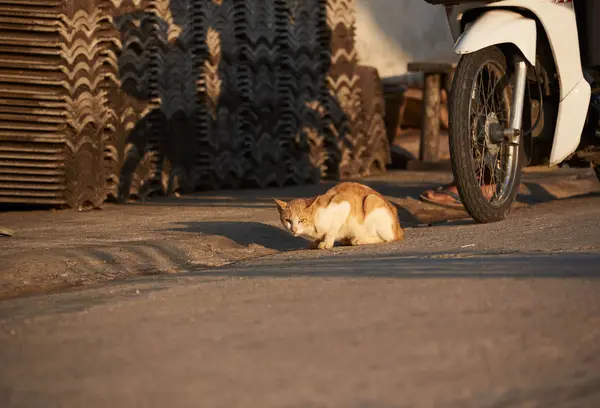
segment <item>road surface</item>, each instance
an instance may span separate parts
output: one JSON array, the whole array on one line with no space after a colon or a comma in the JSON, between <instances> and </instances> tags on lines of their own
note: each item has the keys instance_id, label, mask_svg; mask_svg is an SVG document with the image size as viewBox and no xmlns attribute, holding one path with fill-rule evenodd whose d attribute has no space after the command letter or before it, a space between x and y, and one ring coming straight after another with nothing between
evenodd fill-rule
<instances>
[{"instance_id":1,"label":"road surface","mask_svg":"<svg viewBox=\"0 0 600 408\"><path fill-rule=\"evenodd\" d=\"M57 294L0 301L0 407L230 407L385 407L600 407L600 197L555 201L517 212L506 222L490 225L463 223L408 230L405 243L360 248L341 248L330 252L294 251L222 268L191 272L181 275L143 278Z\"/></svg>"}]
</instances>

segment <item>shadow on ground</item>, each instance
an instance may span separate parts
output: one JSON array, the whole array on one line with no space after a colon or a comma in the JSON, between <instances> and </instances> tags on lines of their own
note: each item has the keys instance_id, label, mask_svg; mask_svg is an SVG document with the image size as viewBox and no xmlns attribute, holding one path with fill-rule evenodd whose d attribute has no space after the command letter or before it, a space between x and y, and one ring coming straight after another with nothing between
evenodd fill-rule
<instances>
[{"instance_id":1,"label":"shadow on ground","mask_svg":"<svg viewBox=\"0 0 600 408\"><path fill-rule=\"evenodd\" d=\"M306 248L308 241L293 236L281 228L267 224L258 222L236 222L232 221L216 222L191 222L177 223L175 228L169 230L173 231L191 233L195 233L205 235L216 235L223 236L242 246L259 245L263 247L279 251L286 251Z\"/></svg>"},{"instance_id":2,"label":"shadow on ground","mask_svg":"<svg viewBox=\"0 0 600 408\"><path fill-rule=\"evenodd\" d=\"M164 291L175 286L201 285L230 278L276 278L355 279L362 278L427 280L464 279L476 280L499 279L600 279L600 269L596 268L600 261L600 254L583 252L550 254L536 253L504 253L500 252L478 253L467 252L457 253L438 253L425 255L421 253L353 255L345 257L341 254L314 259L296 260L290 263L284 260L277 262L268 261L250 265L237 265L186 272L175 275L146 276L107 282L95 286L63 292L60 296L38 297L34 308L26 297L12 301L0 303L0 317L23 318L32 314L45 315L83 310L95 305L99 305L117 300L131 300L140 295Z\"/></svg>"},{"instance_id":3,"label":"shadow on ground","mask_svg":"<svg viewBox=\"0 0 600 408\"><path fill-rule=\"evenodd\" d=\"M391 254L343 257L339 256L315 259L297 260L283 267L278 263L261 263L257 265L233 267L216 270L207 270L190 273L194 276L227 277L294 277L385 278L420 279L473 278L471 279L508 278L520 279L529 278L600 278L600 270L597 266L600 261L600 253L571 253L551 254L529 253L462 253L439 253L425 256L421 254L412 255L408 254L397 255Z\"/></svg>"}]
</instances>

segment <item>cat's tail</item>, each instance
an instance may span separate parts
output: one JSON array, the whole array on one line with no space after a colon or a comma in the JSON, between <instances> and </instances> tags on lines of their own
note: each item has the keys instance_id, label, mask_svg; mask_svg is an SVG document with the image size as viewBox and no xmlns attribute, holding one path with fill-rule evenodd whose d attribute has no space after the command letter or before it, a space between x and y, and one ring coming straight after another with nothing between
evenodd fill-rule
<instances>
[{"instance_id":1,"label":"cat's tail","mask_svg":"<svg viewBox=\"0 0 600 408\"><path fill-rule=\"evenodd\" d=\"M398 219L396 217L396 222L394 222L393 229L393 230L395 241L400 241L404 239L404 232Z\"/></svg>"},{"instance_id":2,"label":"cat's tail","mask_svg":"<svg viewBox=\"0 0 600 408\"><path fill-rule=\"evenodd\" d=\"M400 241L404 239L404 232L401 226L401 224L399 218L398 211L397 207L393 204L387 201L386 200L386 204L387 204L389 209L393 215L394 222L393 223L392 230L394 237L394 241Z\"/></svg>"}]
</instances>

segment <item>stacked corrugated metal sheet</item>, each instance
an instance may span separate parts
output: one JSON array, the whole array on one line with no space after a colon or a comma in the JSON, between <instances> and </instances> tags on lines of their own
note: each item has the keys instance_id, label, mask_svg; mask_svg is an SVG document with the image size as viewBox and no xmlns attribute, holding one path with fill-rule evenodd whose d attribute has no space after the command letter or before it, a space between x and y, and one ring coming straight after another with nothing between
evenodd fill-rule
<instances>
[{"instance_id":1,"label":"stacked corrugated metal sheet","mask_svg":"<svg viewBox=\"0 0 600 408\"><path fill-rule=\"evenodd\" d=\"M13 91L4 85L1 112L7 119L0 130L0 199L30 201L43 184L48 190L45 202L98 205L106 196L123 201L133 196L141 198L158 193L250 186L277 186L317 181L323 177L355 177L383 169L389 158L379 80L375 70L359 66L354 43L354 0L88 0L77 2L53 0L0 0L0 14L20 3L29 5L23 13L30 19L41 18L37 30L46 30L47 39L40 46L25 20L12 22L23 35L31 35L32 45L26 61L2 53L1 68L26 64L31 75L13 80L33 88L15 103L3 95ZM7 166L5 157L27 157L27 163L43 160L54 180L41 182L42 172L23 175L32 180L30 196L15 197L13 184L26 179L16 174L16 165ZM15 139L19 131L30 139Z\"/></svg>"},{"instance_id":2,"label":"stacked corrugated metal sheet","mask_svg":"<svg viewBox=\"0 0 600 408\"><path fill-rule=\"evenodd\" d=\"M210 18L204 22L210 37L220 39L219 44L213 43L209 46L208 59L214 61L219 82L221 86L219 90L214 92L219 96L213 100L217 106L216 117L212 120L211 137L218 151L210 179L222 184L216 187L237 187L241 186L250 167L250 163L247 148L251 143L249 131L251 124L251 112L250 100L253 92L251 79L252 75L250 63L243 59L249 57L248 53L244 46L244 42L248 29L248 16L249 12L246 8L246 2L241 1L217 2L213 1L210 5L211 9ZM220 54L220 62L212 56L216 54ZM212 20L219 21L218 25L212 26Z\"/></svg>"},{"instance_id":3,"label":"stacked corrugated metal sheet","mask_svg":"<svg viewBox=\"0 0 600 408\"><path fill-rule=\"evenodd\" d=\"M290 108L288 114L291 120L287 127L289 133L287 146L292 152L290 169L292 180L296 183L313 182L327 176L327 164L329 153L326 147L327 116L329 91L326 80L329 57L329 30L326 20L325 2L321 0L308 0L306 1L288 1L289 13L286 42L287 50L285 64L281 69L288 75Z\"/></svg>"},{"instance_id":4,"label":"stacked corrugated metal sheet","mask_svg":"<svg viewBox=\"0 0 600 408\"><path fill-rule=\"evenodd\" d=\"M375 174L385 171L386 165L390 163L391 151L385 123L385 105L381 81L377 69L368 66L360 65L357 70L358 78L359 76L358 85L361 92L361 121L358 126L362 129L362 138L355 149L355 159L362 163L358 174L365 175Z\"/></svg>"},{"instance_id":5,"label":"stacked corrugated metal sheet","mask_svg":"<svg viewBox=\"0 0 600 408\"><path fill-rule=\"evenodd\" d=\"M104 50L101 22L108 17L96 8L94 0L74 2L58 0L5 0L0 2L0 22L2 29L0 59L2 84L0 91L0 202L19 202L68 205L72 207L98 206L106 199L104 173L104 127L106 120L105 109L107 102L101 84L103 80Z\"/></svg>"},{"instance_id":6,"label":"stacked corrugated metal sheet","mask_svg":"<svg viewBox=\"0 0 600 408\"><path fill-rule=\"evenodd\" d=\"M0 106L0 202L21 202L55 204L66 204L66 181L64 171L65 162L64 151L65 142L64 123L66 112L63 100L62 85L62 75L60 69L61 38L58 17L61 11L61 0L19 1L0 1Z\"/></svg>"},{"instance_id":7,"label":"stacked corrugated metal sheet","mask_svg":"<svg viewBox=\"0 0 600 408\"><path fill-rule=\"evenodd\" d=\"M240 105L241 135L244 139L245 157L248 163L248 171L244 176L246 184L264 187L271 185L284 185L288 170L285 161L285 148L281 145L278 133L279 111L277 90L281 72L277 70L278 57L285 38L285 27L278 26L276 8L278 3L267 0L257 0L250 2L240 2L240 11L243 16L238 39L240 46L238 65L241 75L245 77L240 88Z\"/></svg>"},{"instance_id":8,"label":"stacked corrugated metal sheet","mask_svg":"<svg viewBox=\"0 0 600 408\"><path fill-rule=\"evenodd\" d=\"M355 35L354 0L328 0L326 4L327 20L330 36L330 46L331 54L327 80L330 95L328 99L330 123L327 142L330 152L329 159L331 164L328 168L330 176L345 178L368 174L385 169L385 165L389 162L389 146L383 124L384 109L380 82L375 70L359 65L357 52L355 46Z\"/></svg>"},{"instance_id":9,"label":"stacked corrugated metal sheet","mask_svg":"<svg viewBox=\"0 0 600 408\"><path fill-rule=\"evenodd\" d=\"M97 6L97 0L81 0L76 2L64 1L58 24L60 36L61 62L59 66L61 71L64 107L66 114L63 132L66 141L65 152L66 161L64 170L67 187L67 204L72 207L90 206L97 207L105 200L104 153L104 129L107 119L106 108L107 102L102 85L104 78L104 68L106 56L106 44L107 38L102 35L103 26L108 22L107 16Z\"/></svg>"},{"instance_id":10,"label":"stacked corrugated metal sheet","mask_svg":"<svg viewBox=\"0 0 600 408\"><path fill-rule=\"evenodd\" d=\"M159 76L164 62L164 51L168 36L168 23L159 17L160 5L164 5L165 1L141 0L98 0L99 5L109 19L109 23L103 33L106 39L106 71L104 84L107 100L106 109L108 118L105 128L105 175L108 198L124 201L132 196L144 197L164 191L162 174L164 145L163 141L171 137L165 133L163 125L165 113L161 109ZM172 113L180 107L175 100L175 106L169 108ZM173 101L167 101L166 108Z\"/></svg>"}]
</instances>

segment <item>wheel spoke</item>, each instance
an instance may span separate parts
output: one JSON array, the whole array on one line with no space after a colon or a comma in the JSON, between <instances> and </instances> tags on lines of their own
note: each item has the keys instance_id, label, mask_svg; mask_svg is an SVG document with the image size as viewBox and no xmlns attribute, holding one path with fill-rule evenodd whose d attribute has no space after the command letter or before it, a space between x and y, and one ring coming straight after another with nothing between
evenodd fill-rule
<instances>
[{"instance_id":1,"label":"wheel spoke","mask_svg":"<svg viewBox=\"0 0 600 408\"><path fill-rule=\"evenodd\" d=\"M496 64L489 62L483 64L473 80L473 91L471 92L469 121L474 174L486 200L492 204L500 204L505 198L507 184L504 179L509 176L507 171L508 167L507 160L511 158L504 143L494 144L490 136L489 131L491 125L499 125L503 128L507 127L510 105L510 98L506 87L508 83L503 69Z\"/></svg>"}]
</instances>

